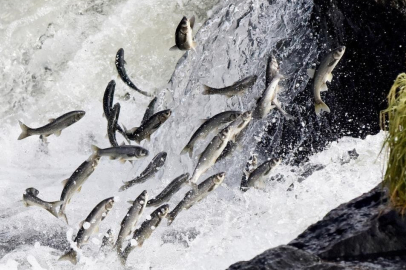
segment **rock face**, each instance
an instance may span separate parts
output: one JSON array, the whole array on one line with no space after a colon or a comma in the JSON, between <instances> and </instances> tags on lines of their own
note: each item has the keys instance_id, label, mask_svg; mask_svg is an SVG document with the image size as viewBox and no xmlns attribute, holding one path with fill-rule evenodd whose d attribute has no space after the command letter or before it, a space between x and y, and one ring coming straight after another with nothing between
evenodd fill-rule
<instances>
[{"instance_id":1,"label":"rock face","mask_svg":"<svg viewBox=\"0 0 406 270\"><path fill-rule=\"evenodd\" d=\"M290 250L287 246L276 247L267 251L247 262L240 262L233 265L228 269L340 269L406 269L406 218L402 216L396 211L387 206L388 198L387 193L379 186L371 191L331 211L320 221L310 227L288 245L295 248Z\"/></svg>"}]
</instances>

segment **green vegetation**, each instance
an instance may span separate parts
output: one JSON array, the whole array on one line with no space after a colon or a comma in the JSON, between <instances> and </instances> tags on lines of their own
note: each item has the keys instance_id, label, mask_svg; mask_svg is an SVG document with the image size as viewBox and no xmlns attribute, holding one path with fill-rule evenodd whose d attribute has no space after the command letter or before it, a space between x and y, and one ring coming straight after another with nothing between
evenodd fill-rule
<instances>
[{"instance_id":1,"label":"green vegetation","mask_svg":"<svg viewBox=\"0 0 406 270\"><path fill-rule=\"evenodd\" d=\"M395 207L400 208L403 213L406 208L406 73L401 73L397 78L388 95L388 107L386 110L382 111L380 116L381 128L387 131L387 135L383 147L386 147L387 161L387 169L384 178L384 183L389 189L391 197L391 201Z\"/></svg>"}]
</instances>

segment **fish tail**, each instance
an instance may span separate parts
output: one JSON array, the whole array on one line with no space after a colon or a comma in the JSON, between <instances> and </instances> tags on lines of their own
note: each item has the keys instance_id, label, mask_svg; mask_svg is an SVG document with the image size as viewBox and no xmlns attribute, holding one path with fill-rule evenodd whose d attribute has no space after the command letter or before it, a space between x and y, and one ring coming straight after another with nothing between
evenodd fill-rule
<instances>
[{"instance_id":1,"label":"fish tail","mask_svg":"<svg viewBox=\"0 0 406 270\"><path fill-rule=\"evenodd\" d=\"M202 93L204 95L210 95L212 92L212 88L206 85L203 85L203 89L204 89Z\"/></svg>"},{"instance_id":2,"label":"fish tail","mask_svg":"<svg viewBox=\"0 0 406 270\"><path fill-rule=\"evenodd\" d=\"M315 109L316 115L321 115L319 114L323 111L327 111L326 112L330 113L330 110L328 106L321 100L316 100L315 103Z\"/></svg>"},{"instance_id":3,"label":"fish tail","mask_svg":"<svg viewBox=\"0 0 406 270\"><path fill-rule=\"evenodd\" d=\"M99 152L100 148L95 145L92 145L91 148L93 152L94 157L95 156L99 156Z\"/></svg>"},{"instance_id":4,"label":"fish tail","mask_svg":"<svg viewBox=\"0 0 406 270\"><path fill-rule=\"evenodd\" d=\"M18 138L18 140L21 140L27 137L31 136L31 134L29 134L29 130L30 128L20 121L19 120L19 124L22 131Z\"/></svg>"},{"instance_id":5,"label":"fish tail","mask_svg":"<svg viewBox=\"0 0 406 270\"><path fill-rule=\"evenodd\" d=\"M128 259L129 251L128 252L127 247L123 252L119 251L119 250L118 248L117 252L119 256L120 261L123 266L126 265L127 257Z\"/></svg>"},{"instance_id":6,"label":"fish tail","mask_svg":"<svg viewBox=\"0 0 406 270\"><path fill-rule=\"evenodd\" d=\"M68 220L65 212L64 211L64 206L66 205L62 204L60 209L58 213L58 217L63 217L63 218L68 225Z\"/></svg>"},{"instance_id":7,"label":"fish tail","mask_svg":"<svg viewBox=\"0 0 406 270\"><path fill-rule=\"evenodd\" d=\"M57 201L53 202L50 202L51 206L51 208L47 210L51 213L51 214L58 218L59 218L59 215L57 209L59 207L63 204L63 201Z\"/></svg>"},{"instance_id":8,"label":"fish tail","mask_svg":"<svg viewBox=\"0 0 406 270\"><path fill-rule=\"evenodd\" d=\"M58 261L62 261L65 260L69 261L73 264L76 265L77 263L77 252L75 250L71 249L69 251L58 259Z\"/></svg>"},{"instance_id":9,"label":"fish tail","mask_svg":"<svg viewBox=\"0 0 406 270\"><path fill-rule=\"evenodd\" d=\"M185 146L181 152L181 155L188 153L190 158L192 158L193 148L193 146L188 145L186 146Z\"/></svg>"},{"instance_id":10,"label":"fish tail","mask_svg":"<svg viewBox=\"0 0 406 270\"><path fill-rule=\"evenodd\" d=\"M124 185L119 188L119 192L120 192L124 191L130 187L130 186L129 182L124 182Z\"/></svg>"}]
</instances>

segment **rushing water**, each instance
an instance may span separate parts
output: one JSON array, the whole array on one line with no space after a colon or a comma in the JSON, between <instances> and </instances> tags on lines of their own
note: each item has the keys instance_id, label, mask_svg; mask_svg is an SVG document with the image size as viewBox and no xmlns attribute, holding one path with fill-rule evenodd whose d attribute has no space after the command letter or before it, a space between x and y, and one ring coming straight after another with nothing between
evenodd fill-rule
<instances>
[{"instance_id":1,"label":"rushing water","mask_svg":"<svg viewBox=\"0 0 406 270\"><path fill-rule=\"evenodd\" d=\"M215 8L216 1L117 0L69 1L24 0L18 1L5 0L0 3L0 86L2 97L0 101L0 141L1 145L0 172L0 269L122 269L114 254L103 254L98 252L103 234L111 227L118 234L120 223L128 208L127 200L132 200L146 188L152 197L160 192L174 177L192 170L195 161L179 154L200 120L226 109L250 109L265 83L261 78L249 94L241 98L208 97L200 95L201 82L220 87L247 75L256 74L263 78L267 53L283 40L296 37L279 55L286 60L280 65L285 74L303 73L305 63L315 58L318 52L308 37L306 25L312 1L280 1L270 4L266 1L245 1L225 2ZM368 137L364 140L344 138L324 151L311 157L309 162L297 167L282 165L273 172L264 190L250 190L243 194L238 188L247 156L254 151L257 137L261 135L264 126L281 121L276 112L265 121L259 121L249 127L242 144L233 157L216 165L206 176L222 171L227 171L226 182L212 194L189 210L182 212L170 227L164 221L142 248L136 248L129 258L130 269L223 269L236 261L249 259L266 249L289 241L336 206L367 191L379 182L382 168L379 154L383 133ZM171 108L174 115L143 146L151 151L150 157L130 165L102 159L96 170L67 207L70 226L35 207L25 208L20 201L25 188L34 187L40 191L40 198L50 201L59 200L63 181L91 154L90 145L109 146L106 136L106 121L102 116L102 96L108 82L115 78L117 83L115 100L122 104L120 121L130 127L137 126L150 99L134 92L118 79L114 63L115 54L120 47L125 49L126 68L131 79L144 90L157 93L159 99L158 108ZM110 196L116 196L117 200L113 209L102 223L100 230L83 249L80 263L75 267L68 262L57 262L72 235L77 232L80 223L97 203ZM17 119L32 127L43 125L48 119L76 109L86 110L86 117L64 131L60 137L49 136L49 146L45 146L34 136L20 141L16 140L20 132ZM184 14L189 17L194 14L197 19L195 30L205 24L195 38L200 45L196 52L181 53L168 51L174 43L174 30ZM121 193L116 192L122 183L141 172L153 156L160 151L168 151L167 162L154 179ZM295 87L294 94L307 82L301 76L286 83ZM183 188L170 202L171 209L182 197L188 188ZM350 159L347 152L355 148L360 155L356 160ZM288 105L290 92L285 92L280 99ZM210 14L223 14L222 20L214 17L205 22ZM249 21L244 14L250 10L255 13ZM148 209L140 221L144 220L153 209ZM130 92L130 101L122 98ZM316 165L319 170L309 174ZM197 146L200 151L206 141ZM306 50L299 47L306 42Z\"/></svg>"}]
</instances>

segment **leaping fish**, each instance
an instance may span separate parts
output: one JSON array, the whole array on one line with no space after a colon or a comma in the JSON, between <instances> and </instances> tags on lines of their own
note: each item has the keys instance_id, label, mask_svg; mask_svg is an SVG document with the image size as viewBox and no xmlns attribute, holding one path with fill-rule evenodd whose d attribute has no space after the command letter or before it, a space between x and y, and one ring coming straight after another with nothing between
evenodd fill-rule
<instances>
[{"instance_id":1,"label":"leaping fish","mask_svg":"<svg viewBox=\"0 0 406 270\"><path fill-rule=\"evenodd\" d=\"M112 197L104 200L99 203L90 213L84 221L80 224L80 228L76 236L74 241L78 247L76 248L80 248L87 243L90 237L94 232L98 232L99 228L99 225L104 219L112 208L114 204L114 198ZM63 260L67 260L76 265L77 263L77 253L72 247L69 251L59 258L59 261Z\"/></svg>"},{"instance_id":2,"label":"leaping fish","mask_svg":"<svg viewBox=\"0 0 406 270\"><path fill-rule=\"evenodd\" d=\"M314 78L313 85L313 91L315 102L314 100L315 108L315 112L318 116L323 111L330 112L329 107L322 101L321 97L320 92L329 90L328 89L326 82L331 82L333 77L332 72L342 57L345 51L346 47L344 46L340 46L329 53L325 56L318 67L316 71L312 69L309 69L308 72L309 77Z\"/></svg>"},{"instance_id":3,"label":"leaping fish","mask_svg":"<svg viewBox=\"0 0 406 270\"><path fill-rule=\"evenodd\" d=\"M28 188L23 195L23 199L24 205L28 207L31 206L37 206L42 208L46 210L56 217L58 218L58 214L57 209L63 202L63 201L48 202L44 201L37 197L39 193L38 189L32 188Z\"/></svg>"},{"instance_id":4,"label":"leaping fish","mask_svg":"<svg viewBox=\"0 0 406 270\"><path fill-rule=\"evenodd\" d=\"M176 50L195 50L197 44L193 39L193 27L195 22L195 18L193 15L189 20L184 16L178 26L175 33L175 44L177 44L170 48L171 51Z\"/></svg>"},{"instance_id":5,"label":"leaping fish","mask_svg":"<svg viewBox=\"0 0 406 270\"><path fill-rule=\"evenodd\" d=\"M116 67L119 74L119 75L125 84L126 83L129 87L142 94L149 97L152 95L138 88L130 79L127 74L124 66L126 63L124 59L124 52L123 48L120 48L117 53L116 55L115 62Z\"/></svg>"},{"instance_id":6,"label":"leaping fish","mask_svg":"<svg viewBox=\"0 0 406 270\"><path fill-rule=\"evenodd\" d=\"M71 111L55 119L49 119L50 123L44 126L37 128L30 128L20 121L19 122L22 131L17 140L21 140L27 137L34 135L40 135L46 137L52 134L56 136L60 136L62 130L70 126L78 121L85 115L85 111Z\"/></svg>"},{"instance_id":7,"label":"leaping fish","mask_svg":"<svg viewBox=\"0 0 406 270\"><path fill-rule=\"evenodd\" d=\"M223 88L216 88L210 87L206 85L203 85L204 90L202 94L205 95L216 95L214 94L222 95L226 95L227 97L231 97L235 95L241 95L244 91L245 90L253 86L257 80L257 76L253 75L238 81L231 85Z\"/></svg>"}]
</instances>

